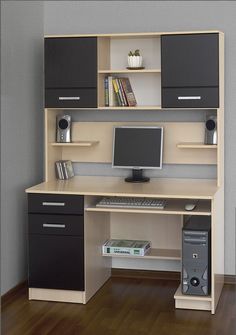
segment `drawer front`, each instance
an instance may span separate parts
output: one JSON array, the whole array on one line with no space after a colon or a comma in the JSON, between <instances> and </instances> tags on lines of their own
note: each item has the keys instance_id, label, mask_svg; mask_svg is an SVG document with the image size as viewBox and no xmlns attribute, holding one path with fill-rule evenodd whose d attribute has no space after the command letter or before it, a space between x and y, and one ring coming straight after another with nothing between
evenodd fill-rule
<instances>
[{"instance_id":1,"label":"drawer front","mask_svg":"<svg viewBox=\"0 0 236 335\"><path fill-rule=\"evenodd\" d=\"M75 195L53 194L28 194L28 213L37 213L60 214L74 214L83 215L84 211L84 196Z\"/></svg>"},{"instance_id":2,"label":"drawer front","mask_svg":"<svg viewBox=\"0 0 236 335\"><path fill-rule=\"evenodd\" d=\"M81 88L79 89L46 89L45 92L45 107L52 108L57 107L64 108L62 107L69 108L83 108L81 107L90 108L96 108L97 106L97 88Z\"/></svg>"},{"instance_id":3,"label":"drawer front","mask_svg":"<svg viewBox=\"0 0 236 335\"><path fill-rule=\"evenodd\" d=\"M29 266L28 270L29 276L29 287L55 289L75 290L84 291L84 242L83 238L76 236L48 235L29 235Z\"/></svg>"},{"instance_id":4,"label":"drawer front","mask_svg":"<svg viewBox=\"0 0 236 335\"><path fill-rule=\"evenodd\" d=\"M187 108L217 108L219 105L219 91L218 87L204 87L200 88L162 88L162 108L176 108L180 107Z\"/></svg>"},{"instance_id":5,"label":"drawer front","mask_svg":"<svg viewBox=\"0 0 236 335\"><path fill-rule=\"evenodd\" d=\"M44 214L29 214L28 218L29 220L29 234L33 234L56 235L72 235L84 237L84 220L83 216L64 215Z\"/></svg>"}]
</instances>

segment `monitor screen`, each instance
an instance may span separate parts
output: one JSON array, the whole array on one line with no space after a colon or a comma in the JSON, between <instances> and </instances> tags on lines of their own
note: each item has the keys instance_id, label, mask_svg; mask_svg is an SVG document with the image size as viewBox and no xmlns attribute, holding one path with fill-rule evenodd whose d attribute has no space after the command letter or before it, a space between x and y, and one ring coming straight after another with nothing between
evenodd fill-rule
<instances>
[{"instance_id":1,"label":"monitor screen","mask_svg":"<svg viewBox=\"0 0 236 335\"><path fill-rule=\"evenodd\" d=\"M137 127L123 126L114 128L113 151L113 159L112 163L113 167L135 168L156 169L162 169L162 158L163 136L163 127Z\"/></svg>"}]
</instances>

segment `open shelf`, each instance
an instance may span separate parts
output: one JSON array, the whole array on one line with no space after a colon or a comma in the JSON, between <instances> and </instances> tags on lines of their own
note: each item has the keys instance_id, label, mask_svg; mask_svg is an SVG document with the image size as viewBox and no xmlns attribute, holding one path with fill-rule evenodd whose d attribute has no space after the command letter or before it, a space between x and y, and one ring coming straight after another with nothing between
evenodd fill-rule
<instances>
[{"instance_id":1,"label":"open shelf","mask_svg":"<svg viewBox=\"0 0 236 335\"><path fill-rule=\"evenodd\" d=\"M98 141L78 141L78 142L62 143L50 143L51 146L68 147L90 147L100 142Z\"/></svg>"},{"instance_id":2,"label":"open shelf","mask_svg":"<svg viewBox=\"0 0 236 335\"><path fill-rule=\"evenodd\" d=\"M113 254L109 255L102 255L105 257L113 257L132 258L136 258L151 259L155 259L174 260L181 260L181 251L176 249L163 249L151 248L144 256L128 255Z\"/></svg>"},{"instance_id":3,"label":"open shelf","mask_svg":"<svg viewBox=\"0 0 236 335\"><path fill-rule=\"evenodd\" d=\"M180 142L182 143L178 143L177 146L178 148L189 149L217 149L217 145L207 145L201 142Z\"/></svg>"},{"instance_id":4,"label":"open shelf","mask_svg":"<svg viewBox=\"0 0 236 335\"><path fill-rule=\"evenodd\" d=\"M113 69L109 70L108 69L106 70L99 70L98 73L103 74L124 74L141 73L161 73L161 69L136 69L132 70L128 69L116 69L118 70Z\"/></svg>"},{"instance_id":5,"label":"open shelf","mask_svg":"<svg viewBox=\"0 0 236 335\"><path fill-rule=\"evenodd\" d=\"M99 106L98 109L101 110L160 110L161 108L161 106L159 105L154 106L150 105L145 105L147 106L142 105L139 105L135 106L131 106L133 107L127 106Z\"/></svg>"},{"instance_id":6,"label":"open shelf","mask_svg":"<svg viewBox=\"0 0 236 335\"><path fill-rule=\"evenodd\" d=\"M166 214L171 215L169 214L176 215L201 215L210 216L211 214L211 210L210 201L204 200L199 200L195 209L191 211L186 211L184 208L186 203L189 203L190 201L179 199L170 199L172 200L167 200L167 203L164 209L142 209L118 208L106 207L108 208L94 207L96 206L86 208L85 211L88 212L98 212L123 213L156 214L161 214L165 215Z\"/></svg>"}]
</instances>

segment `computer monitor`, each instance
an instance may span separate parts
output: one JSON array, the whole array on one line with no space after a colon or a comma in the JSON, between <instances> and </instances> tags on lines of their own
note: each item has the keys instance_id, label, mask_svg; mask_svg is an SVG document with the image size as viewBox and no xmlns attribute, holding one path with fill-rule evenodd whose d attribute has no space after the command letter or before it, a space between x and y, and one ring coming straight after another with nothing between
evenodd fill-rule
<instances>
[{"instance_id":1,"label":"computer monitor","mask_svg":"<svg viewBox=\"0 0 236 335\"><path fill-rule=\"evenodd\" d=\"M163 127L135 126L121 126L117 127L114 127L113 148L112 168L132 168L132 176L124 179L128 182L146 182L151 179L142 175L142 169L162 169L163 136Z\"/></svg>"}]
</instances>

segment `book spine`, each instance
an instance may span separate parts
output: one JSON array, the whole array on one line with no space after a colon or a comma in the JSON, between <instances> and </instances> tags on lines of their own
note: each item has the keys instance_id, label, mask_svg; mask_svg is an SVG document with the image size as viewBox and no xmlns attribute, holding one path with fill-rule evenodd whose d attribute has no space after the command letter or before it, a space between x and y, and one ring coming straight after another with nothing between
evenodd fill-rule
<instances>
[{"instance_id":1,"label":"book spine","mask_svg":"<svg viewBox=\"0 0 236 335\"><path fill-rule=\"evenodd\" d=\"M119 107L120 106L122 106L122 103L119 95L119 91L115 77L114 79L113 77L112 81L115 93L116 93L116 95Z\"/></svg>"},{"instance_id":2,"label":"book spine","mask_svg":"<svg viewBox=\"0 0 236 335\"><path fill-rule=\"evenodd\" d=\"M67 168L66 162L62 162L63 169L65 178L63 179L69 179Z\"/></svg>"},{"instance_id":3,"label":"book spine","mask_svg":"<svg viewBox=\"0 0 236 335\"><path fill-rule=\"evenodd\" d=\"M59 164L62 178L60 178L64 180L65 178L63 166L62 162L60 160Z\"/></svg>"},{"instance_id":4,"label":"book spine","mask_svg":"<svg viewBox=\"0 0 236 335\"><path fill-rule=\"evenodd\" d=\"M123 99L124 103L124 106L128 106L128 104L124 90L123 83L122 82L122 78L119 78L119 82L120 86Z\"/></svg>"},{"instance_id":5,"label":"book spine","mask_svg":"<svg viewBox=\"0 0 236 335\"><path fill-rule=\"evenodd\" d=\"M125 105L122 94L120 85L120 81L119 78L116 78L116 84L117 82L119 97L120 95L121 105L124 106Z\"/></svg>"},{"instance_id":6,"label":"book spine","mask_svg":"<svg viewBox=\"0 0 236 335\"><path fill-rule=\"evenodd\" d=\"M111 76L109 76L108 79L108 83L109 99L109 106L116 106L118 104L117 101L116 94L114 90L112 81L113 77Z\"/></svg>"},{"instance_id":7,"label":"book spine","mask_svg":"<svg viewBox=\"0 0 236 335\"><path fill-rule=\"evenodd\" d=\"M135 96L130 83L129 78L123 78L124 88L124 89L126 96L127 101L129 106L136 106L137 104Z\"/></svg>"},{"instance_id":8,"label":"book spine","mask_svg":"<svg viewBox=\"0 0 236 335\"><path fill-rule=\"evenodd\" d=\"M105 77L104 80L104 86L105 102L105 106L109 106L109 98L108 83L108 77Z\"/></svg>"},{"instance_id":9,"label":"book spine","mask_svg":"<svg viewBox=\"0 0 236 335\"><path fill-rule=\"evenodd\" d=\"M56 177L59 179L61 179L60 170L59 164L60 163L56 162L55 163Z\"/></svg>"}]
</instances>

